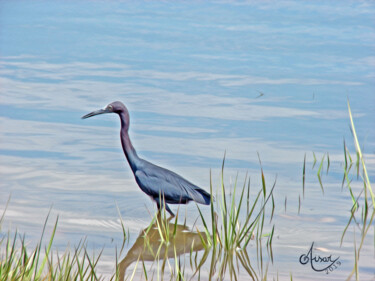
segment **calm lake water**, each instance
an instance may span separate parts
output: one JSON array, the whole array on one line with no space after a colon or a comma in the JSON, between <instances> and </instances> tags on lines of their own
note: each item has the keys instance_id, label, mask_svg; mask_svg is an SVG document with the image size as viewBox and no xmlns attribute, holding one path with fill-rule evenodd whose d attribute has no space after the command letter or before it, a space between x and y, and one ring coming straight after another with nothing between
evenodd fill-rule
<instances>
[{"instance_id":1,"label":"calm lake water","mask_svg":"<svg viewBox=\"0 0 375 281\"><path fill-rule=\"evenodd\" d=\"M341 234L349 218L352 203L348 189L341 187L343 172L343 138L355 159L355 153L347 109L347 97L350 102L371 181L375 180L375 114L375 48L374 1L360 1L204 2L66 1L0 1L0 208L1 214L10 195L10 201L2 227L2 236L10 229L24 233L31 246L38 242L47 213L52 209L48 226L49 233L58 214L59 224L54 245L60 251L77 244L85 236L89 250L99 251L105 249L99 267L103 275L113 275L115 248L121 247L122 233L116 204L131 235L121 259L136 240L140 231L149 224L156 208L149 198L138 188L121 149L118 116L104 115L84 120L79 117L119 99L128 107L131 118L130 135L140 157L175 171L208 191L211 171L214 189L220 184L220 170L223 157L226 151L225 179L228 193L237 175L241 186L248 172L254 194L261 186L259 152L269 190L277 176L275 191L275 215L271 224L266 223L264 231L269 232L275 223L274 263L269 265L269 278L279 275L283 280L291 274L297 279L339 280L348 277L354 262L353 226L340 248ZM308 251L313 241L321 250L320 255L340 257L342 266L327 275L300 264L299 257ZM375 280L374 255L374 223L365 242L360 261L360 277L364 280ZM192 227L198 216L196 205L191 204L180 208L180 213L187 214L187 224ZM330 167L326 175L327 163L323 166L323 196L316 173L324 153L329 153ZM302 199L302 166L306 152L306 191ZM363 185L354 178L352 186L357 196ZM204 214L209 217L209 207L202 207ZM313 169L314 152L318 162ZM298 214L298 198L302 200ZM197 227L203 226L198 218Z\"/></svg>"}]
</instances>

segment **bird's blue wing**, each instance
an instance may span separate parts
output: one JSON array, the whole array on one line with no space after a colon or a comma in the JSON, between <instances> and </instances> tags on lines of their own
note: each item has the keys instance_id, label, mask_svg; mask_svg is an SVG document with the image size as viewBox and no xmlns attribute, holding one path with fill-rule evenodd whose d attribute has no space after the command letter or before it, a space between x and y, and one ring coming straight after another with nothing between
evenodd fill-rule
<instances>
[{"instance_id":1,"label":"bird's blue wing","mask_svg":"<svg viewBox=\"0 0 375 281\"><path fill-rule=\"evenodd\" d=\"M192 200L202 204L210 204L210 194L191 183L172 171L166 169L149 163L135 172L135 177L138 184L143 191L150 196L154 197L164 196L167 203L186 203Z\"/></svg>"},{"instance_id":2,"label":"bird's blue wing","mask_svg":"<svg viewBox=\"0 0 375 281\"><path fill-rule=\"evenodd\" d=\"M188 195L186 192L159 175L158 176L152 175L141 170L137 170L135 174L135 178L138 184L143 191L150 196L154 198L158 198L160 196L164 196L167 203L185 203L192 199L186 196Z\"/></svg>"}]
</instances>

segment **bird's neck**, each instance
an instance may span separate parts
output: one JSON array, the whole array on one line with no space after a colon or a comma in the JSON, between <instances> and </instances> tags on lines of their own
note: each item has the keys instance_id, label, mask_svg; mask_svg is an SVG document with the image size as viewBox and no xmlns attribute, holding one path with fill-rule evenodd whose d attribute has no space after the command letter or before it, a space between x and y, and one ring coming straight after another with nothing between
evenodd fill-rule
<instances>
[{"instance_id":1,"label":"bird's neck","mask_svg":"<svg viewBox=\"0 0 375 281\"><path fill-rule=\"evenodd\" d=\"M137 170L137 166L140 162L140 159L137 154L130 140L127 128L123 128L122 126L121 131L121 139L122 147L128 162L133 172L135 172Z\"/></svg>"}]
</instances>

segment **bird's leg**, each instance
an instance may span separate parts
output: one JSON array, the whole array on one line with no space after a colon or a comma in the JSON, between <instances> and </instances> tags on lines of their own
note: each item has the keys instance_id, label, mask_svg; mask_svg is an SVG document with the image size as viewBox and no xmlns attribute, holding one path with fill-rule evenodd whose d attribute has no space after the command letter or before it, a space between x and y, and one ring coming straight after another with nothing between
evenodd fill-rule
<instances>
[{"instance_id":1,"label":"bird's leg","mask_svg":"<svg viewBox=\"0 0 375 281\"><path fill-rule=\"evenodd\" d=\"M172 217L176 216L174 214L169 207L164 201L165 200L161 200L158 198L154 198L155 202L156 201L159 214L161 214L161 212L163 208L164 205L166 210Z\"/></svg>"},{"instance_id":2,"label":"bird's leg","mask_svg":"<svg viewBox=\"0 0 375 281\"><path fill-rule=\"evenodd\" d=\"M172 217L174 217L175 216L173 212L171 210L167 204L165 204L166 209L171 216Z\"/></svg>"}]
</instances>

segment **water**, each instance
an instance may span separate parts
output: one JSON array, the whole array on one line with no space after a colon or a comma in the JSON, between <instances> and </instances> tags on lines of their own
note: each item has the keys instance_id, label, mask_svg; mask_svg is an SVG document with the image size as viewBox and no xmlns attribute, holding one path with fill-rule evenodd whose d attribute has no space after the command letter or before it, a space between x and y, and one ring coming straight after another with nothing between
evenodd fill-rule
<instances>
[{"instance_id":1,"label":"water","mask_svg":"<svg viewBox=\"0 0 375 281\"><path fill-rule=\"evenodd\" d=\"M73 245L86 235L89 249L105 248L101 270L106 276L113 273L114 250L123 240L116 203L130 233L129 247L151 220L155 207L136 185L128 165L124 160L118 135L119 123L117 116L107 115L81 121L80 116L120 99L127 105L131 116L131 139L140 156L177 172L208 190L210 169L215 187L219 185L221 162L226 151L226 178L228 190L238 171L240 184L248 171L254 190L260 188L260 168L257 152L260 156L269 188L277 175L275 194L275 263L269 272L285 276L302 276L309 279L346 277L351 271L354 258L352 236L339 248L339 241L349 215L351 200L347 190L341 191L343 152L343 137L354 157L354 147L350 131L346 101L350 100L358 134L365 156L370 179L373 183L375 164L374 100L375 33L373 18L375 8L372 2L307 2L290 1L281 3L245 2L121 2L1 1L0 6L0 118L1 122L0 155L0 204L2 211L10 194L11 198L2 229L17 229L33 243L38 241L45 218L52 207L48 231L52 229L54 220L59 214L59 226L54 246L64 250L68 242ZM298 263L299 256L307 252L312 242L342 259L344 265L325 277ZM363 262L360 272L364 279L374 278L373 255L373 233L371 229L361 256ZM317 156L318 164L324 153L329 152L331 165L329 174L322 177L326 192L323 197L316 175L317 167L313 169L313 151ZM298 215L298 197L302 195L302 167L305 152L307 156L306 193ZM191 204L180 210L189 214L188 223L193 224L198 215L195 205ZM362 186L358 183L353 186L358 192ZM287 210L283 207L287 196Z\"/></svg>"}]
</instances>

